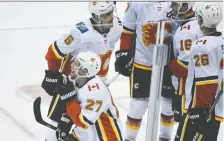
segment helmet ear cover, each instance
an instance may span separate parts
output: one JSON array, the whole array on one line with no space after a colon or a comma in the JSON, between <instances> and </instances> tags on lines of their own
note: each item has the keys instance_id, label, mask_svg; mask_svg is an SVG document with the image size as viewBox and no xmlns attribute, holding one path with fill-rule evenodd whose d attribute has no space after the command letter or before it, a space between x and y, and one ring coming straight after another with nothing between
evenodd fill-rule
<instances>
[{"instance_id":1,"label":"helmet ear cover","mask_svg":"<svg viewBox=\"0 0 224 141\"><path fill-rule=\"evenodd\" d=\"M203 24L203 19L199 14L196 18L199 25L202 26Z\"/></svg>"}]
</instances>

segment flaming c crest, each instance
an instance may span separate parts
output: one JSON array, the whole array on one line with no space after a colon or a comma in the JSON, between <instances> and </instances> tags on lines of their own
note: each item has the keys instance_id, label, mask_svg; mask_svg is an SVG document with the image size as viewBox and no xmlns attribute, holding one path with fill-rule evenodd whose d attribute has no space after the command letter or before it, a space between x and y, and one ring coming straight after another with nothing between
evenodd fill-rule
<instances>
[{"instance_id":1,"label":"flaming c crest","mask_svg":"<svg viewBox=\"0 0 224 141\"><path fill-rule=\"evenodd\" d=\"M143 26L142 27L142 38L143 44L147 47L153 44L156 44L156 38L157 28L157 24L155 23L148 23Z\"/></svg>"},{"instance_id":2,"label":"flaming c crest","mask_svg":"<svg viewBox=\"0 0 224 141\"><path fill-rule=\"evenodd\" d=\"M156 44L156 40L157 28L157 23L146 23L146 24L142 26L142 40L143 44L147 47L151 45ZM165 29L167 33L168 32L171 33L172 31L172 25L170 23L166 23L165 25Z\"/></svg>"}]
</instances>

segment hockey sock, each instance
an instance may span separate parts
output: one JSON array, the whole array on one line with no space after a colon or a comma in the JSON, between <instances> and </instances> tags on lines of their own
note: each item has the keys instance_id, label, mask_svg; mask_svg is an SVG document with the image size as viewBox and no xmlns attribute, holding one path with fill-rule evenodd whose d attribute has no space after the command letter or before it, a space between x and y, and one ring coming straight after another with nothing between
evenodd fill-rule
<instances>
[{"instance_id":1,"label":"hockey sock","mask_svg":"<svg viewBox=\"0 0 224 141\"><path fill-rule=\"evenodd\" d=\"M139 119L134 119L128 116L127 115L126 128L126 133L125 138L126 140L135 141L136 138L141 124L141 121L143 120Z\"/></svg>"},{"instance_id":2,"label":"hockey sock","mask_svg":"<svg viewBox=\"0 0 224 141\"><path fill-rule=\"evenodd\" d=\"M174 124L174 118L173 116L169 116L161 115L160 124L160 137L165 139L169 139L170 140L172 136L172 132Z\"/></svg>"}]
</instances>

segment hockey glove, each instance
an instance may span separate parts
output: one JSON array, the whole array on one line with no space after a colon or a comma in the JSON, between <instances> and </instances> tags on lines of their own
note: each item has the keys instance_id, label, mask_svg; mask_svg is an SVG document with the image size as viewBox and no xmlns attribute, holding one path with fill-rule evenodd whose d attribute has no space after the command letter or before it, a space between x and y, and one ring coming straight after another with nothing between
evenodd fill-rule
<instances>
[{"instance_id":1,"label":"hockey glove","mask_svg":"<svg viewBox=\"0 0 224 141\"><path fill-rule=\"evenodd\" d=\"M51 96L55 95L56 94L55 90L59 75L60 77L61 75L61 73L59 72L54 72L49 70L45 70L45 76L43 81L42 82L41 87Z\"/></svg>"},{"instance_id":2,"label":"hockey glove","mask_svg":"<svg viewBox=\"0 0 224 141\"><path fill-rule=\"evenodd\" d=\"M208 111L207 109L199 108L194 108L190 110L189 115L189 121L191 122L192 128L193 130L194 128L195 132L199 132L199 133L203 134L207 128L206 128L208 121L207 123Z\"/></svg>"},{"instance_id":3,"label":"hockey glove","mask_svg":"<svg viewBox=\"0 0 224 141\"><path fill-rule=\"evenodd\" d=\"M62 75L58 80L58 82L56 86L56 92L60 95L60 99L66 103L76 98L78 91L77 87L74 86L73 82L71 82L68 78L68 76Z\"/></svg>"},{"instance_id":4,"label":"hockey glove","mask_svg":"<svg viewBox=\"0 0 224 141\"><path fill-rule=\"evenodd\" d=\"M119 50L115 52L116 57L115 66L115 71L125 76L130 76L132 68L133 61L132 50Z\"/></svg>"},{"instance_id":5,"label":"hockey glove","mask_svg":"<svg viewBox=\"0 0 224 141\"><path fill-rule=\"evenodd\" d=\"M61 118L59 122L58 127L57 137L59 141L79 141L71 134L73 129L74 127L75 129L75 126L72 121L70 117L64 113Z\"/></svg>"}]
</instances>

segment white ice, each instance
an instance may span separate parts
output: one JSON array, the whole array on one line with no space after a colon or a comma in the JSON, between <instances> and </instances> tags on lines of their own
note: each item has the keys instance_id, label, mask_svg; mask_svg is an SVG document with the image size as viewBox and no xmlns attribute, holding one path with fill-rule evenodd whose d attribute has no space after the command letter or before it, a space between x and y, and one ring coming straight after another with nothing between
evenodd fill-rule
<instances>
[{"instance_id":1,"label":"white ice","mask_svg":"<svg viewBox=\"0 0 224 141\"><path fill-rule=\"evenodd\" d=\"M45 136L48 129L35 121L32 108L34 98L41 94L44 98L41 109L44 119L47 120L46 116L49 104L50 97L47 96L40 87L40 84L44 76L44 71L47 67L47 63L44 58L49 45L62 34L66 32L77 22L89 16L86 2L9 2L0 2L0 61L1 59L0 80L1 95L0 102L0 141L44 141ZM109 87L115 100L115 104L118 106L124 125L126 116L128 110L129 94L129 86L127 78L121 76ZM117 15L122 19L126 6L126 2L117 2ZM146 117L145 115L143 123L138 136L137 141L145 141ZM114 71L114 55L113 53L108 79L113 78L116 74ZM223 141L223 124L219 137L219 141ZM21 91L23 87L28 88L26 91ZM118 48L119 43L118 41L116 48Z\"/></svg>"}]
</instances>

